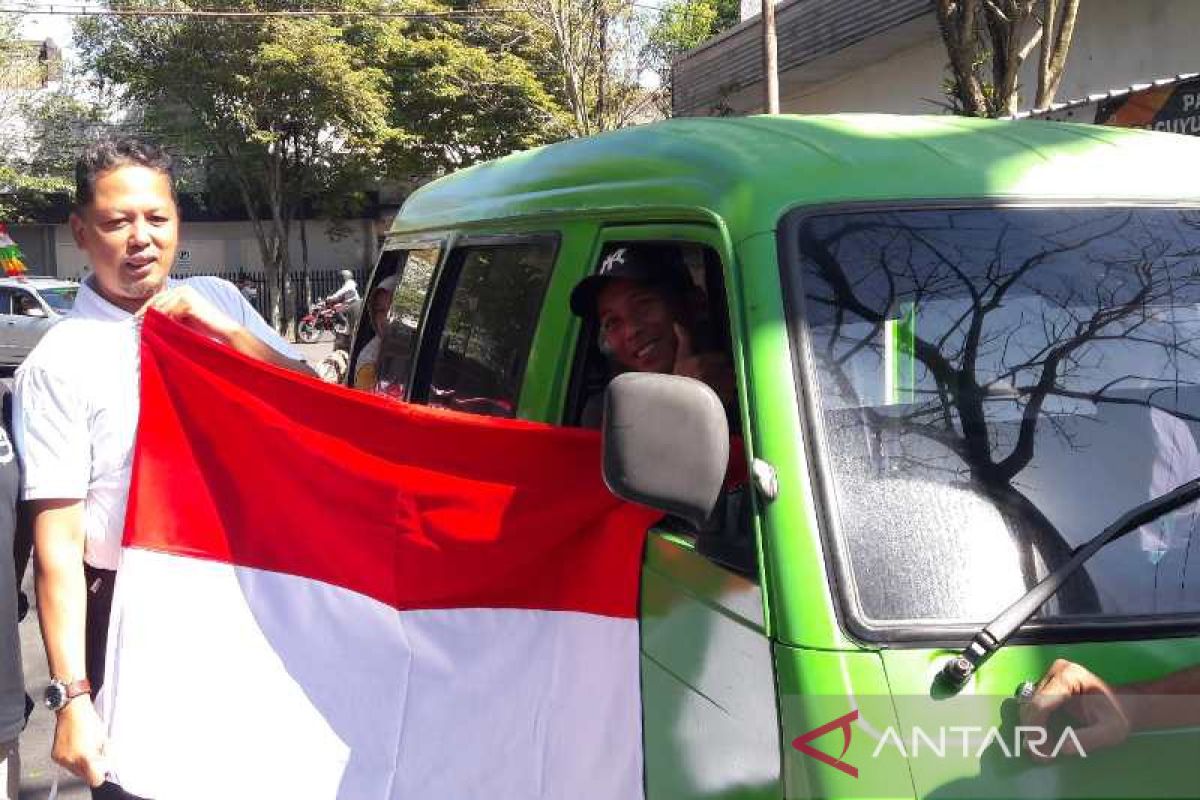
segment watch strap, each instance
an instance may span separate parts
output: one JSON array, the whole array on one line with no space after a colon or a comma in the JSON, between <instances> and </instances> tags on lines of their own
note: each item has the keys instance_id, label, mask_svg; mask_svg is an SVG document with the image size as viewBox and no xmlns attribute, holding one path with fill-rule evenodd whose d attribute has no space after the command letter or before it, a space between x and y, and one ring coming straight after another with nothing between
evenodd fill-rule
<instances>
[{"instance_id":1,"label":"watch strap","mask_svg":"<svg viewBox=\"0 0 1200 800\"><path fill-rule=\"evenodd\" d=\"M87 694L91 692L91 686L90 682L87 678L83 678L69 683L64 683L65 689L65 696L68 701L83 694Z\"/></svg>"}]
</instances>

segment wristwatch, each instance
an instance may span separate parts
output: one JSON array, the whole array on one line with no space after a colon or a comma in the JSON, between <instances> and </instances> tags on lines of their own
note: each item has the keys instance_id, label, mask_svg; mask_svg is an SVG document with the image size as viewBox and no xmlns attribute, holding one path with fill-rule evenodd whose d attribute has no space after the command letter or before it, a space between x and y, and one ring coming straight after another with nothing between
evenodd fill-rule
<instances>
[{"instance_id":1,"label":"wristwatch","mask_svg":"<svg viewBox=\"0 0 1200 800\"><path fill-rule=\"evenodd\" d=\"M67 705L71 700L79 696L90 693L91 687L89 680L85 678L70 683L66 683L54 678L45 689L43 699L45 706L52 711L57 712Z\"/></svg>"}]
</instances>

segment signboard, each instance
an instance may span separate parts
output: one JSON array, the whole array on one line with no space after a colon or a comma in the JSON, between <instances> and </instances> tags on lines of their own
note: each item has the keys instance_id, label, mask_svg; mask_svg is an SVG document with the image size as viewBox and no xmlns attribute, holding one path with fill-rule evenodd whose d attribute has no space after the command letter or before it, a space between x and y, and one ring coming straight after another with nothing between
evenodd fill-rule
<instances>
[{"instance_id":1,"label":"signboard","mask_svg":"<svg viewBox=\"0 0 1200 800\"><path fill-rule=\"evenodd\" d=\"M1096 109L1095 123L1123 127L1136 127L1152 130L1194 135L1200 134L1200 78L1193 78L1182 82L1156 86L1099 102Z\"/></svg>"}]
</instances>

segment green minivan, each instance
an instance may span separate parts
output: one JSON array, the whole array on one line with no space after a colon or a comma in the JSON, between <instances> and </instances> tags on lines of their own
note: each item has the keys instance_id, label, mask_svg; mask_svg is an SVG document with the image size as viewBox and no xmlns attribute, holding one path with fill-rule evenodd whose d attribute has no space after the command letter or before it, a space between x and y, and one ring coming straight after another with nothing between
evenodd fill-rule
<instances>
[{"instance_id":1,"label":"green minivan","mask_svg":"<svg viewBox=\"0 0 1200 800\"><path fill-rule=\"evenodd\" d=\"M605 397L606 478L616 493L675 513L649 534L642 581L642 680L646 795L650 798L1200 797L1200 725L1134 732L1104 751L1068 756L1079 721L1067 715L1037 734L1055 759L1032 759L1020 712L1030 687L1060 657L1084 665L1114 685L1150 680L1200 663L1200 513L1188 497L1146 505L1200 474L1200 142L1185 136L1043 122L848 115L673 120L519 153L438 179L411 195L388 235L371 284L394 278L392 305L380 327L374 390L413 402L565 425L583 425L589 398ZM737 371L737 400L729 420L700 383L669 375L640 382L615 376L590 323L570 313L570 291L616 247L652 242L673 247L703 301L714 341ZM695 425L735 433L730 466ZM356 335L350 367L375 333L365 319ZM720 484L727 466L747 478Z\"/></svg>"}]
</instances>

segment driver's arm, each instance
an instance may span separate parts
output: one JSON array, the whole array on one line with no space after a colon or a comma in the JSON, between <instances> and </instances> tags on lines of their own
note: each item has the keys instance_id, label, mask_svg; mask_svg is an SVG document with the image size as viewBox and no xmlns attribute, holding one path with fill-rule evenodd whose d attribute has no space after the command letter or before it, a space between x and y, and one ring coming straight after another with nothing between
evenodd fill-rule
<instances>
[{"instance_id":1,"label":"driver's arm","mask_svg":"<svg viewBox=\"0 0 1200 800\"><path fill-rule=\"evenodd\" d=\"M1156 680L1128 684L1116 688L1134 730L1176 728L1200 725L1200 665L1178 671Z\"/></svg>"},{"instance_id":2,"label":"driver's arm","mask_svg":"<svg viewBox=\"0 0 1200 800\"><path fill-rule=\"evenodd\" d=\"M1124 742L1131 731L1185 727L1200 725L1200 666L1183 669L1156 680L1113 686L1081 665L1060 658L1054 662L1041 679L1033 696L1021 709L1021 721L1024 726L1045 728L1054 712L1070 710L1084 721L1084 726L1075 730L1076 737L1085 754ZM1062 752L1072 755L1080 755L1069 742ZM1040 760L1048 760L1045 755L1034 752L1033 756Z\"/></svg>"}]
</instances>

